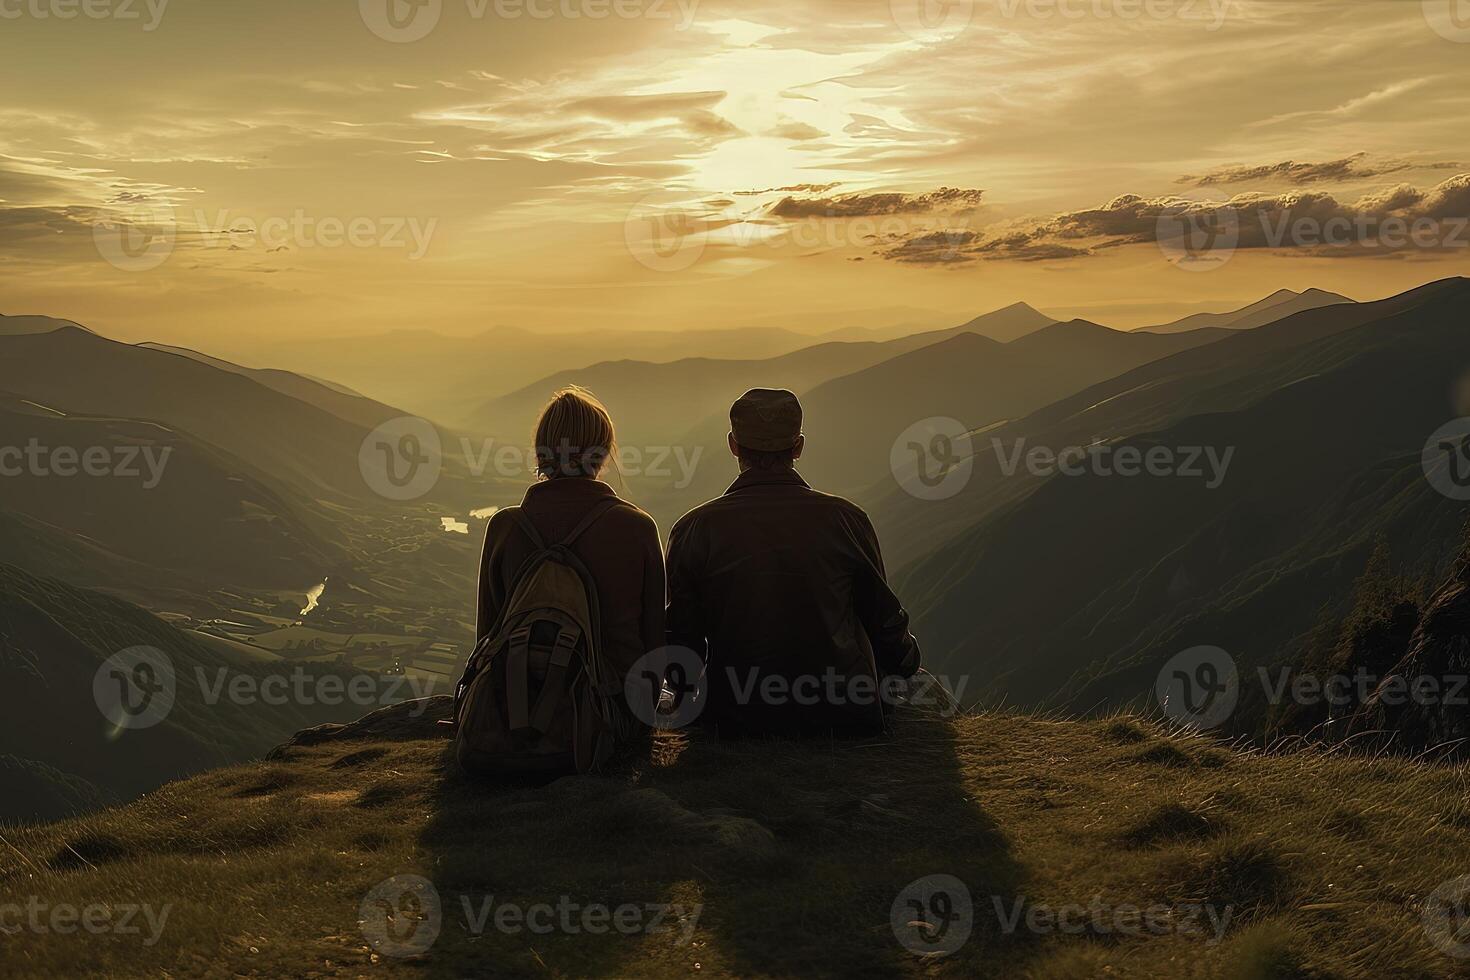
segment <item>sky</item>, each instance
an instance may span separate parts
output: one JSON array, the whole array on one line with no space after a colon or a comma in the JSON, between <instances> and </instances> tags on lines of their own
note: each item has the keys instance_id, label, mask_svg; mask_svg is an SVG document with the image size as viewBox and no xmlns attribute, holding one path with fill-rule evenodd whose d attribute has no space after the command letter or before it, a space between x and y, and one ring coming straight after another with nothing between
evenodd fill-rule
<instances>
[{"instance_id":1,"label":"sky","mask_svg":"<svg viewBox=\"0 0 1470 980\"><path fill-rule=\"evenodd\" d=\"M403 329L470 335L502 324L540 330L781 326L808 332L899 323L941 327L1017 301L1127 329L1246 304L1280 288L1320 287L1365 300L1470 270L1470 4L1458 0L495 0L0 0L0 312L70 317L120 339L183 343L215 352L260 352L296 336L362 336Z\"/></svg>"}]
</instances>

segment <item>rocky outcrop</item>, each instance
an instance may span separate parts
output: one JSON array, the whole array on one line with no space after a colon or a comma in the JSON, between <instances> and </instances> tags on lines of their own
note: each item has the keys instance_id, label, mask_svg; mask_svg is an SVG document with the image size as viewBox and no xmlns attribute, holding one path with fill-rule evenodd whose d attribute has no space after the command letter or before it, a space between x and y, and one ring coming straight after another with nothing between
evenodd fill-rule
<instances>
[{"instance_id":1,"label":"rocky outcrop","mask_svg":"<svg viewBox=\"0 0 1470 980\"><path fill-rule=\"evenodd\" d=\"M325 724L298 732L286 743L273 749L267 758L275 760L284 757L290 748L316 745L331 741L370 740L381 741L412 741L447 737L449 731L438 722L450 719L453 713L453 698L448 695L405 701L375 710L355 721L345 724Z\"/></svg>"},{"instance_id":2,"label":"rocky outcrop","mask_svg":"<svg viewBox=\"0 0 1470 980\"><path fill-rule=\"evenodd\" d=\"M1402 658L1386 673L1351 719L1350 734L1394 751L1419 752L1435 749L1457 756L1470 756L1470 667L1470 554L1457 561L1452 578L1433 594Z\"/></svg>"}]
</instances>

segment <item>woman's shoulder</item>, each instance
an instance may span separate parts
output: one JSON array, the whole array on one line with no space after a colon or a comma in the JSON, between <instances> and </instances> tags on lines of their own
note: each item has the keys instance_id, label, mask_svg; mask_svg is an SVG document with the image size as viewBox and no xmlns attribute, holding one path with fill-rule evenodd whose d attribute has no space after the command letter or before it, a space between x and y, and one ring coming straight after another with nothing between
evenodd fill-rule
<instances>
[{"instance_id":1,"label":"woman's shoulder","mask_svg":"<svg viewBox=\"0 0 1470 980\"><path fill-rule=\"evenodd\" d=\"M486 523L486 539L493 541L503 539L519 522L517 516L514 512L517 508L513 507L501 507L490 514Z\"/></svg>"},{"instance_id":2,"label":"woman's shoulder","mask_svg":"<svg viewBox=\"0 0 1470 980\"><path fill-rule=\"evenodd\" d=\"M612 508L609 517L617 520L624 526L648 530L657 535L658 530L657 523L652 516L636 504L619 496L619 505Z\"/></svg>"}]
</instances>

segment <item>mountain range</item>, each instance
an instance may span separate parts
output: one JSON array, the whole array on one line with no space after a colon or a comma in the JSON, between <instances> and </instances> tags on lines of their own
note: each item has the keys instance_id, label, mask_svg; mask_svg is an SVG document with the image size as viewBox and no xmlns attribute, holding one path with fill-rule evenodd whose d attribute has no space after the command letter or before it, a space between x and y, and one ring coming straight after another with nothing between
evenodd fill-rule
<instances>
[{"instance_id":1,"label":"mountain range","mask_svg":"<svg viewBox=\"0 0 1470 980\"><path fill-rule=\"evenodd\" d=\"M974 470L965 493L934 505L890 493L881 511L908 550L898 589L913 603L935 671L983 675L984 699L1085 710L1144 697L1164 660L1202 644L1227 649L1247 671L1292 663L1302 637L1325 610L1348 594L1376 540L1385 541L1407 574L1439 575L1458 548L1463 505L1439 493L1421 473L1421 452L1431 433L1465 412L1463 381L1470 370L1470 345L1461 326L1470 303L1470 280L1442 281L1381 302L1314 309L1135 369L987 434L975 444ZM1217 485L1193 478L1130 478L1086 468L1080 475L1004 473L1001 460L1016 447L1103 447L1109 452L1208 448L1231 461ZM1266 712L1259 686L1245 689L1235 723L1246 730Z\"/></svg>"},{"instance_id":2,"label":"mountain range","mask_svg":"<svg viewBox=\"0 0 1470 980\"><path fill-rule=\"evenodd\" d=\"M1174 333L1210 327L1246 330L1255 328L1304 310L1354 302L1346 296L1318 289L1312 288L1301 292L1285 289L1281 289L1257 302L1236 310L1219 313L1198 313L1160 326L1141 328L1144 332L1159 333Z\"/></svg>"},{"instance_id":3,"label":"mountain range","mask_svg":"<svg viewBox=\"0 0 1470 980\"><path fill-rule=\"evenodd\" d=\"M809 445L800 469L819 488L855 496L873 515L897 589L910 606L931 670L968 679L967 693L981 701L1090 710L1144 698L1161 662L1187 645L1221 645L1249 666L1293 663L1313 622L1339 605L1378 540L1413 574L1438 574L1451 555L1462 508L1433 490L1418 469L1427 434L1470 408L1461 402L1470 349L1459 335L1470 284L1451 279L1378 302L1356 303L1316 291L1281 293L1196 329L1121 331L1083 320L1056 321L1020 303L947 329L878 340L829 341L766 357L604 361L557 373L483 404L464 431L522 443L544 397L559 383L586 383L611 406L625 445L702 452L684 483L667 474L632 474L620 487L666 526L688 507L721 491L737 471L724 450L728 400L748 386L790 385L803 396ZM12 601L0 626L10 664L33 671L41 649L71 649L77 676L132 636L179 636L181 658L216 663L251 649L241 636L198 626L212 616L262 629L290 628L307 586L327 585L304 637L353 654L385 644L464 646L472 632L476 534L449 533L441 519L517 501L527 476L474 472L465 458L447 458L439 485L421 501L386 501L365 485L357 454L368 432L404 411L342 384L283 369L252 368L189 349L117 343L66 320L0 318L0 356L11 370L0 385L0 445L107 447L169 457L167 480L65 480L27 471L4 480L0 532ZM1038 473L1003 465L1019 447L1102 451L1210 448L1229 461L1218 482ZM918 419L948 417L969 433L964 489L940 500L918 500L897 484L889 462L896 435ZM56 787L57 799L124 798L144 782L110 784L82 761L29 745L0 764ZM218 761L189 747L169 757L176 772ZM1267 708L1249 699L1236 724L1254 731ZM80 701L51 709L96 718ZM100 625L77 642L73 618ZM235 733L231 759L256 749ZM447 450L459 431L442 428Z\"/></svg>"},{"instance_id":4,"label":"mountain range","mask_svg":"<svg viewBox=\"0 0 1470 980\"><path fill-rule=\"evenodd\" d=\"M281 739L304 726L352 719L365 710L360 706L258 701L246 705L225 697L211 704L197 677L225 668L231 676L262 677L272 668L260 662L222 661L220 655L154 615L116 598L31 574L9 563L0 563L0 709L4 716L0 766L7 792L0 794L0 823L53 818L132 798L171 778L260 756ZM136 646L149 646L166 656L175 674L175 700L166 718L153 727L114 731L94 701L94 678L110 655ZM302 668L313 676L333 674L346 681L353 673L311 664Z\"/></svg>"}]
</instances>

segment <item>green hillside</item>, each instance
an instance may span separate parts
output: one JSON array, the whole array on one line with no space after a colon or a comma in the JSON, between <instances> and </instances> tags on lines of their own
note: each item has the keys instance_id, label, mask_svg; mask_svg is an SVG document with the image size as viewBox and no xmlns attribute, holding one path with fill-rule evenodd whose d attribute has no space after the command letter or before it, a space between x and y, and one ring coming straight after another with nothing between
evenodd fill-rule
<instances>
[{"instance_id":1,"label":"green hillside","mask_svg":"<svg viewBox=\"0 0 1470 980\"><path fill-rule=\"evenodd\" d=\"M1462 330L1470 286L1462 280L1419 291L1416 304L1392 303L1371 321L1328 332L1288 349L1263 345L1196 377L1179 376L1133 389L1112 403L1064 416L1056 407L996 438L1058 448L1104 439L1110 450L1203 447L1232 452L1229 468L1216 488L1197 478L1130 478L1090 471L1075 476L979 475L969 505L981 504L974 525L901 574L899 586L922 624L931 667L950 676L983 673L982 696L1024 705L1066 706L1078 710L1128 703L1152 690L1159 669L1170 656L1197 645L1224 647L1253 678L1256 667L1289 664L1300 639L1328 607L1341 606L1379 537L1409 575L1439 576L1460 547L1464 505L1438 493L1421 472L1420 452L1430 434L1460 414L1456 387L1470 365L1470 343ZM1256 730L1265 713L1260 685L1247 685L1235 721L1244 730ZM1366 307L1352 305L1300 314L1277 327L1346 310L1355 316ZM1230 344L1248 344L1254 331L1211 346L1223 358Z\"/></svg>"},{"instance_id":2,"label":"green hillside","mask_svg":"<svg viewBox=\"0 0 1470 980\"><path fill-rule=\"evenodd\" d=\"M344 731L310 733L266 762L224 769L166 786L133 805L47 826L10 829L0 853L0 881L47 904L143 906L137 934L62 935L23 932L6 940L7 975L202 976L827 977L1420 978L1465 976L1465 962L1444 952L1460 919L1435 891L1460 874L1470 829L1459 771L1401 760L1242 753L1202 739L1171 736L1141 718L1075 722L1000 713L947 720L905 709L892 739L846 742L711 742L699 736L665 736L600 777L564 779L542 788L470 785L454 772L433 729L440 703L414 723L393 708ZM970 935L946 958L919 956L938 929L916 930L904 894L924 894L935 919L949 909L949 936ZM939 893L908 886L935 874L956 878ZM632 908L620 930L592 913Z\"/></svg>"},{"instance_id":3,"label":"green hillside","mask_svg":"<svg viewBox=\"0 0 1470 980\"><path fill-rule=\"evenodd\" d=\"M1112 441L1161 430L1192 416L1238 410L1303 374L1292 353L1325 339L1420 307L1464 288L1467 280L1453 279L1433 283L1377 302L1334 306L1300 312L1257 328L1230 333L1211 344L1165 356L1075 392L1010 423L980 432L973 437L974 464L963 492L946 499L918 502L888 480L884 492L865 495L882 526L892 529L895 566L930 553L1035 489L1038 483L1022 470L1015 475L1004 474L992 446L993 438L1009 448L1021 442L1048 447L1086 446L1100 439Z\"/></svg>"},{"instance_id":4,"label":"green hillside","mask_svg":"<svg viewBox=\"0 0 1470 980\"><path fill-rule=\"evenodd\" d=\"M0 821L53 817L109 799L129 799L178 776L261 756L274 744L302 726L357 717L364 705L326 703L326 698L271 703L262 696L250 702L210 694L241 678L247 685L287 670L286 665L247 665L222 659L178 629L121 599L30 574L0 562L0 769L6 786L0 794ZM102 665L117 653L137 647L153 648L170 663L177 688L171 712L154 727L119 730L103 715L93 687ZM297 667L306 678L334 675L345 684L354 674L319 664Z\"/></svg>"},{"instance_id":5,"label":"green hillside","mask_svg":"<svg viewBox=\"0 0 1470 980\"><path fill-rule=\"evenodd\" d=\"M199 592L225 587L304 588L344 565L346 535L289 489L235 457L184 432L149 422L60 414L0 393L0 446L70 448L77 459L95 448L95 475L49 455L39 456L39 467L21 466L5 479L4 509L113 557L67 578L80 584L118 586L125 582L134 592L192 582ZM125 579L108 573L119 559L131 564ZM26 564L30 568L55 574L63 570L51 564Z\"/></svg>"}]
</instances>

